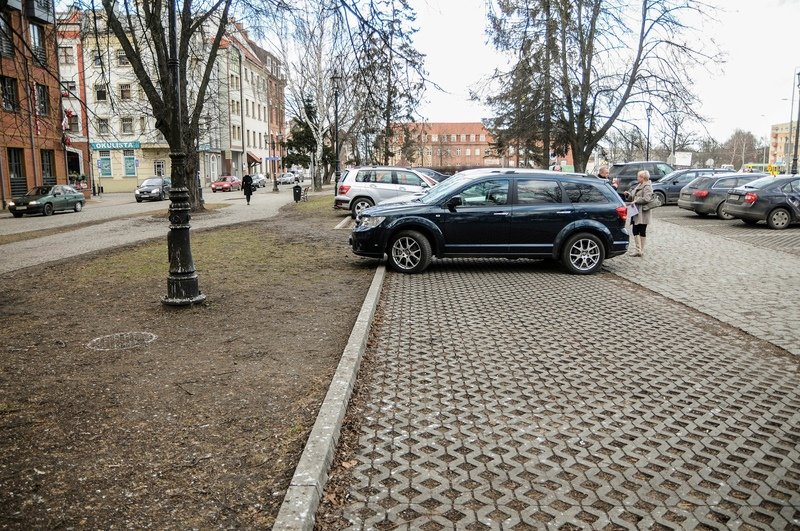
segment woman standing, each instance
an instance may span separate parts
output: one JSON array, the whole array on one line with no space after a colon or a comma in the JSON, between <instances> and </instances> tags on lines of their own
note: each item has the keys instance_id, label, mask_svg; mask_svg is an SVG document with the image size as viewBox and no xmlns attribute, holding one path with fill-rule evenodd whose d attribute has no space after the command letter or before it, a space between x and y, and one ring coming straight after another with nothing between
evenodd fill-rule
<instances>
[{"instance_id":1,"label":"woman standing","mask_svg":"<svg viewBox=\"0 0 800 531\"><path fill-rule=\"evenodd\" d=\"M249 205L253 189L252 185L253 183L252 177L248 174L243 177L243 187L245 198L246 196L247 205Z\"/></svg>"},{"instance_id":2,"label":"woman standing","mask_svg":"<svg viewBox=\"0 0 800 531\"><path fill-rule=\"evenodd\" d=\"M640 212L631 218L632 228L635 244L635 251L631 256L638 257L643 257L646 240L646 230L651 218L651 212L643 210L644 205L652 201L653 197L652 182L651 184L649 170L642 170L637 173L637 184L631 192L624 192L624 197L631 203L635 204Z\"/></svg>"}]
</instances>

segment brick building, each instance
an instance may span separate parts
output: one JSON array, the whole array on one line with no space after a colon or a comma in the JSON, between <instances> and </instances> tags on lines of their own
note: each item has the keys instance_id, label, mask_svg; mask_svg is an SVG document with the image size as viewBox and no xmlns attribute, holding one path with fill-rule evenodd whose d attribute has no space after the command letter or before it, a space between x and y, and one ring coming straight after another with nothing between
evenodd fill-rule
<instances>
[{"instance_id":1,"label":"brick building","mask_svg":"<svg viewBox=\"0 0 800 531\"><path fill-rule=\"evenodd\" d=\"M4 209L10 197L23 194L34 185L66 183L67 179L63 143L62 116L60 98L54 9L51 0L8 0L0 13L0 94L2 101L0 112L0 195Z\"/></svg>"},{"instance_id":2,"label":"brick building","mask_svg":"<svg viewBox=\"0 0 800 531\"><path fill-rule=\"evenodd\" d=\"M393 154L390 164L409 167L430 167L448 171L458 171L463 169L479 167L515 167L524 163L512 147L499 152L494 145L493 135L480 122L454 123L438 123L411 123L397 126L390 147ZM569 152L566 157L558 159L572 166L572 158Z\"/></svg>"}]
</instances>

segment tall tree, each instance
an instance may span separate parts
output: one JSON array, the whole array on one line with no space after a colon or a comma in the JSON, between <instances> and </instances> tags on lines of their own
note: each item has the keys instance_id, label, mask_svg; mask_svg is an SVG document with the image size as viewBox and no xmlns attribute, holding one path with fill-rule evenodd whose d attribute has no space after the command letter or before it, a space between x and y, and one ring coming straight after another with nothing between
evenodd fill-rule
<instances>
[{"instance_id":1,"label":"tall tree","mask_svg":"<svg viewBox=\"0 0 800 531\"><path fill-rule=\"evenodd\" d=\"M583 171L591 153L620 117L644 114L644 108L651 103L656 109L671 106L676 110L690 116L694 115L689 70L718 62L716 50L700 39L699 28L711 8L705 3L692 0L641 0L634 5L614 0L497 0L496 10L509 22L491 26L491 31L501 36L493 40L500 50L517 51L530 45L529 57L547 56L549 50L552 59L532 80L533 93L544 90L549 78L543 71L552 72L553 133L570 146L577 171ZM543 34L552 35L555 45L548 39L537 38ZM546 2L549 16L539 16Z\"/></svg>"}]
</instances>

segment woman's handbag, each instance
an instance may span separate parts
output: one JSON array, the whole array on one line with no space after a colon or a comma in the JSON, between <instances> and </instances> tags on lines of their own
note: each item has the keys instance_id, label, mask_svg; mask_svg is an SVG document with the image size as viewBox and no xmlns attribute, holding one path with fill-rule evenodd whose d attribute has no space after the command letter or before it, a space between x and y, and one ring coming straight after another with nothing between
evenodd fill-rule
<instances>
[{"instance_id":1,"label":"woman's handbag","mask_svg":"<svg viewBox=\"0 0 800 531\"><path fill-rule=\"evenodd\" d=\"M653 199L649 202L641 206L641 211L648 211L655 208L662 206L661 200L657 194L653 194Z\"/></svg>"}]
</instances>

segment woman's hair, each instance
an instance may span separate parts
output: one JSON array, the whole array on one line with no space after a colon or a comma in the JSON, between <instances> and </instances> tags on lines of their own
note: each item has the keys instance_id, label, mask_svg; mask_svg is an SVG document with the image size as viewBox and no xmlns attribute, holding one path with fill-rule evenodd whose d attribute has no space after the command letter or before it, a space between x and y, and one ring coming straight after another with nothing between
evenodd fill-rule
<instances>
[{"instance_id":1,"label":"woman's hair","mask_svg":"<svg viewBox=\"0 0 800 531\"><path fill-rule=\"evenodd\" d=\"M641 170L637 173L637 177L644 177L646 181L649 181L650 179L650 174L648 170Z\"/></svg>"}]
</instances>

